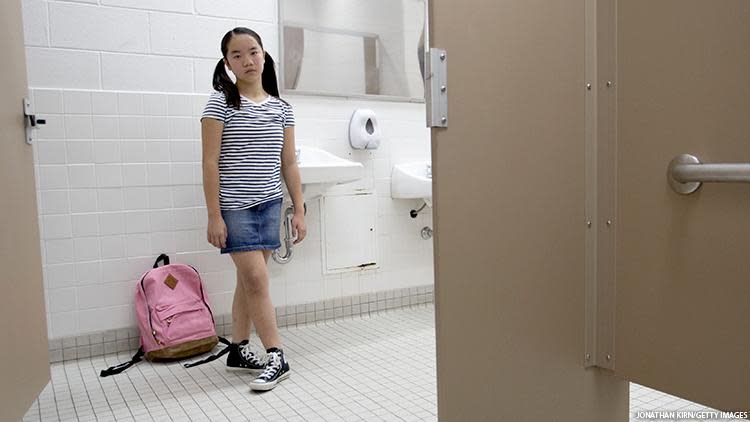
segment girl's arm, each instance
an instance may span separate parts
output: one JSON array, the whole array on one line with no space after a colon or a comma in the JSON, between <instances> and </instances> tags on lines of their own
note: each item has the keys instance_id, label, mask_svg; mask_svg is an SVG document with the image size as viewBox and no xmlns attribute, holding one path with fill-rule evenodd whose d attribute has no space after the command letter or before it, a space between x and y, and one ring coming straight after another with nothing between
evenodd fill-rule
<instances>
[{"instance_id":1,"label":"girl's arm","mask_svg":"<svg viewBox=\"0 0 750 422\"><path fill-rule=\"evenodd\" d=\"M297 234L294 244L296 244L303 240L306 235L306 226L304 220L304 206L299 169L296 161L294 131L294 126L284 128L284 143L282 151L281 164L282 174L293 203L295 213L292 219L293 232Z\"/></svg>"},{"instance_id":2,"label":"girl's arm","mask_svg":"<svg viewBox=\"0 0 750 422\"><path fill-rule=\"evenodd\" d=\"M209 243L216 247L222 248L226 247L227 229L221 214L219 202L219 160L221 144L221 139L224 125L221 121L210 118L203 118L201 121L202 135L202 154L203 186L208 216L207 239Z\"/></svg>"}]
</instances>

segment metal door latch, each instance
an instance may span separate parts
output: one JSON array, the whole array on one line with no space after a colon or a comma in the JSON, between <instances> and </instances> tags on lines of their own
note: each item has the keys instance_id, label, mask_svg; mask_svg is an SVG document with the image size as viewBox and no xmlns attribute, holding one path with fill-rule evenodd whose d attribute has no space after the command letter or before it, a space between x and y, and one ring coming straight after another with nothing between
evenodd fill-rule
<instances>
[{"instance_id":1,"label":"metal door latch","mask_svg":"<svg viewBox=\"0 0 750 422\"><path fill-rule=\"evenodd\" d=\"M24 117L26 132L26 143L31 144L33 140L33 130L39 126L46 124L46 120L37 117L34 113L30 102L27 98L23 98L23 105Z\"/></svg>"}]
</instances>

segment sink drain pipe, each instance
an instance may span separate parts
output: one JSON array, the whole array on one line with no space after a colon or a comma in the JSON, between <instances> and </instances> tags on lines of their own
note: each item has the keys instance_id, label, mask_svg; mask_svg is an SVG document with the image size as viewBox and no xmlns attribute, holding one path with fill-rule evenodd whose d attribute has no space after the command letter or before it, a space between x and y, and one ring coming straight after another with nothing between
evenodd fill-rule
<instances>
[{"instance_id":1,"label":"sink drain pipe","mask_svg":"<svg viewBox=\"0 0 750 422\"><path fill-rule=\"evenodd\" d=\"M293 244L294 238L292 232L292 220L294 213L293 205L286 208L283 222L285 235L283 241L285 252L282 256L281 251L282 247L275 250L271 253L274 261L280 264L285 264L292 260L293 254Z\"/></svg>"},{"instance_id":2,"label":"sink drain pipe","mask_svg":"<svg viewBox=\"0 0 750 422\"><path fill-rule=\"evenodd\" d=\"M411 219L412 218L416 218L419 213L427 206L427 202L425 200L423 204L419 209L412 209L410 212Z\"/></svg>"}]
</instances>

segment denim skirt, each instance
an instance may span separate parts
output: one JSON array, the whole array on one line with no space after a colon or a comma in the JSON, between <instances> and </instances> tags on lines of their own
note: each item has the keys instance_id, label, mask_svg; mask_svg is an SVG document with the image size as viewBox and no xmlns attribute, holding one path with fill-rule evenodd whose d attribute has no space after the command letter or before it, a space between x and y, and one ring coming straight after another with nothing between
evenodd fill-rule
<instances>
[{"instance_id":1,"label":"denim skirt","mask_svg":"<svg viewBox=\"0 0 750 422\"><path fill-rule=\"evenodd\" d=\"M221 254L257 250L274 250L280 247L280 223L282 199L280 198L259 204L247 209L237 210L222 210L221 214L227 227L227 234L226 247L221 249Z\"/></svg>"}]
</instances>

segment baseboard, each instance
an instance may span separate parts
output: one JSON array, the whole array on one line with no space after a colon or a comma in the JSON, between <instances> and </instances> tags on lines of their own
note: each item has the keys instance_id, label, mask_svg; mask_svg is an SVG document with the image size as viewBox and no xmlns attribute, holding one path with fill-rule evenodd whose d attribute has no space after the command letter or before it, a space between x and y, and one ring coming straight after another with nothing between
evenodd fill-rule
<instances>
[{"instance_id":1,"label":"baseboard","mask_svg":"<svg viewBox=\"0 0 750 422\"><path fill-rule=\"evenodd\" d=\"M278 328L289 328L338 319L365 317L387 310L435 302L433 285L426 285L343 297L310 303L275 307ZM130 327L76 336L66 337L49 340L49 354L51 363L62 362L120 352L137 350L140 342L138 327ZM223 336L231 336L232 326L231 314L214 315L217 334Z\"/></svg>"}]
</instances>

